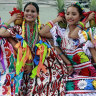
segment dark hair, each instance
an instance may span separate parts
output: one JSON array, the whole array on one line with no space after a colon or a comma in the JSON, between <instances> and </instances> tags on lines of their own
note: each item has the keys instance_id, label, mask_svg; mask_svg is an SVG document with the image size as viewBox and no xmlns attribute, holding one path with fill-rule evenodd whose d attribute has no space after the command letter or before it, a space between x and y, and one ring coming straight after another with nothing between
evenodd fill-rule
<instances>
[{"instance_id":1,"label":"dark hair","mask_svg":"<svg viewBox=\"0 0 96 96\"><path fill-rule=\"evenodd\" d=\"M74 4L70 4L72 5L67 8L72 7L78 8L77 9L79 13L82 17L80 21L82 21L85 17L83 15L84 10L80 5L79 3L72 3Z\"/></svg>"},{"instance_id":2,"label":"dark hair","mask_svg":"<svg viewBox=\"0 0 96 96\"><path fill-rule=\"evenodd\" d=\"M34 2L28 2L24 7L24 12L26 8L26 7L31 4L32 5L36 8L37 13L39 13L39 6Z\"/></svg>"},{"instance_id":3,"label":"dark hair","mask_svg":"<svg viewBox=\"0 0 96 96\"><path fill-rule=\"evenodd\" d=\"M80 15L84 14L83 13L83 10L81 6L80 5L76 3L77 4L72 4L71 7L76 7Z\"/></svg>"}]
</instances>

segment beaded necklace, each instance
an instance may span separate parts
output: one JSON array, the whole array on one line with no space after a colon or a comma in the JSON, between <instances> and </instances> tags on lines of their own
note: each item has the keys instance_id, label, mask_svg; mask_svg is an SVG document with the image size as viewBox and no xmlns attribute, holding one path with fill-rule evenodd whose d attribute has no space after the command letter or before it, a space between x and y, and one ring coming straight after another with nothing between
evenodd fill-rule
<instances>
[{"instance_id":1,"label":"beaded necklace","mask_svg":"<svg viewBox=\"0 0 96 96\"><path fill-rule=\"evenodd\" d=\"M28 44L30 47L30 48L34 47L35 43L36 43L38 34L37 29L37 25L36 23L33 30L30 30L28 23L27 25L26 23L27 27L26 26L27 34L27 40Z\"/></svg>"},{"instance_id":2,"label":"beaded necklace","mask_svg":"<svg viewBox=\"0 0 96 96\"><path fill-rule=\"evenodd\" d=\"M28 24L25 23L25 19L22 24L22 37L27 40L27 42L29 46L31 49L32 51L34 47L38 40L38 30L36 22L34 26L33 32L31 32L31 31ZM26 32L26 33L25 34L25 32Z\"/></svg>"}]
</instances>

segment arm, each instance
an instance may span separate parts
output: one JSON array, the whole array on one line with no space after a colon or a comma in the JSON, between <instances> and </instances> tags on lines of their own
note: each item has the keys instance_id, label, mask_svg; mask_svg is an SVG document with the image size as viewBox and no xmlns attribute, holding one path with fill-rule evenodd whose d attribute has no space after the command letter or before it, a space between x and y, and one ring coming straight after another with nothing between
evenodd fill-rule
<instances>
[{"instance_id":1,"label":"arm","mask_svg":"<svg viewBox=\"0 0 96 96\"><path fill-rule=\"evenodd\" d=\"M54 47L59 55L63 61L63 63L64 61L67 67L68 73L70 76L73 72L73 68L71 63L68 59L64 54L65 53L62 53L61 49L59 47L55 46Z\"/></svg>"},{"instance_id":2,"label":"arm","mask_svg":"<svg viewBox=\"0 0 96 96\"><path fill-rule=\"evenodd\" d=\"M52 38L52 36L50 32L51 26L50 28L47 24L40 30L39 34L43 37ZM60 16L59 15L56 19L52 20L53 26L56 22L57 23L63 20L64 19Z\"/></svg>"},{"instance_id":3,"label":"arm","mask_svg":"<svg viewBox=\"0 0 96 96\"><path fill-rule=\"evenodd\" d=\"M11 37L11 35L7 30L6 28L1 27L0 32L0 36L3 37ZM15 14L8 20L9 21L5 23L8 25L9 25L17 19L17 14Z\"/></svg>"},{"instance_id":4,"label":"arm","mask_svg":"<svg viewBox=\"0 0 96 96\"><path fill-rule=\"evenodd\" d=\"M90 50L94 63L96 63L96 49L94 48L90 48Z\"/></svg>"},{"instance_id":5,"label":"arm","mask_svg":"<svg viewBox=\"0 0 96 96\"><path fill-rule=\"evenodd\" d=\"M19 49L15 48L15 46L17 42L18 41L14 40L14 38L7 38L8 40L11 44L17 53L17 50Z\"/></svg>"},{"instance_id":6,"label":"arm","mask_svg":"<svg viewBox=\"0 0 96 96\"><path fill-rule=\"evenodd\" d=\"M83 30L81 28L77 27L72 31L74 32L71 32L70 37L71 38L75 39L79 38L78 34L79 30ZM87 22L93 19L94 19L95 15L94 17L95 13L93 11L91 14L90 13L88 17L83 23L85 26Z\"/></svg>"}]
</instances>

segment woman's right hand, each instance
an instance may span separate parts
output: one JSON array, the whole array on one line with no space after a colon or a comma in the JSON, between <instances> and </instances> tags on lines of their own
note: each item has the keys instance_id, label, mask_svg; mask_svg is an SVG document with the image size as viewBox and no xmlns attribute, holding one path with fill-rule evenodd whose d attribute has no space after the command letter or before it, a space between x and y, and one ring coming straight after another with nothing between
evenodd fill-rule
<instances>
[{"instance_id":1,"label":"woman's right hand","mask_svg":"<svg viewBox=\"0 0 96 96\"><path fill-rule=\"evenodd\" d=\"M22 17L21 13L15 13L17 14L13 14L9 20L8 23L9 24L13 22L18 19L18 20L22 18Z\"/></svg>"},{"instance_id":2,"label":"woman's right hand","mask_svg":"<svg viewBox=\"0 0 96 96\"><path fill-rule=\"evenodd\" d=\"M90 13L87 19L89 20L87 21L93 20L91 19L95 19L95 13L93 12L91 13Z\"/></svg>"}]
</instances>

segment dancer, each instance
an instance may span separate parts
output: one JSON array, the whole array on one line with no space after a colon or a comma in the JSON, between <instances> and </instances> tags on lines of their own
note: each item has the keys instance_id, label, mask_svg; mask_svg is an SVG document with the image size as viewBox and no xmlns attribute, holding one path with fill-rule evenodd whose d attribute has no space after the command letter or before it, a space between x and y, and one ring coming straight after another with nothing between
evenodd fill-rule
<instances>
[{"instance_id":1,"label":"dancer","mask_svg":"<svg viewBox=\"0 0 96 96\"><path fill-rule=\"evenodd\" d=\"M86 95L86 96L90 94L90 96L92 96L96 95L95 86L96 75L96 71L91 62L89 61L91 61L85 53L83 49L84 48L83 44L80 44L80 38L77 38L78 34L78 31L84 28L84 25L90 20L94 18L94 14L93 13L89 15L89 17L82 23L83 22L79 22L82 18L83 14L83 10L82 9L78 3L75 3L68 7L65 16L66 20L68 24L68 25L67 29L61 28L57 25L54 24L61 21L62 21L62 17L58 16L57 18L53 20L48 22L44 28L39 32L42 35L40 36L49 37L53 37L54 43L55 46L59 46L62 50L60 51L64 52L70 61L72 65L70 65L70 67L73 66L74 70L73 74L66 79L64 79L66 85L65 89L67 89L63 92L65 92L65 96L79 96ZM61 42L58 42L58 39L61 39ZM48 25L50 24L51 26ZM72 37L74 36L74 38ZM68 66L67 64L66 66ZM78 27L80 28L77 28ZM72 35L73 33L73 36Z\"/></svg>"}]
</instances>

